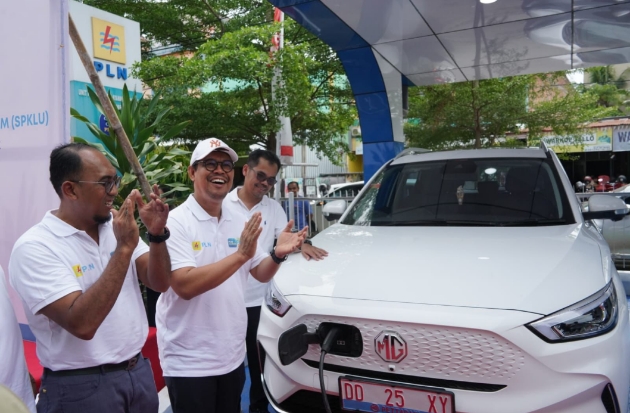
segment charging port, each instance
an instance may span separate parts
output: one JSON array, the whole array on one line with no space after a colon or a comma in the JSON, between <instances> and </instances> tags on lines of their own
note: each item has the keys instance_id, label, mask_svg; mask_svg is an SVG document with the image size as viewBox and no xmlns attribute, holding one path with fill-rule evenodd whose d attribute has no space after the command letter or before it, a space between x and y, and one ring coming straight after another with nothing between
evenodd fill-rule
<instances>
[{"instance_id":1,"label":"charging port","mask_svg":"<svg viewBox=\"0 0 630 413\"><path fill-rule=\"evenodd\" d=\"M360 357L363 350L363 344L361 334L357 327L350 325L336 323L324 322L319 325L316 334L320 337L323 342L332 328L338 329L335 339L327 353L333 355L349 357Z\"/></svg>"}]
</instances>

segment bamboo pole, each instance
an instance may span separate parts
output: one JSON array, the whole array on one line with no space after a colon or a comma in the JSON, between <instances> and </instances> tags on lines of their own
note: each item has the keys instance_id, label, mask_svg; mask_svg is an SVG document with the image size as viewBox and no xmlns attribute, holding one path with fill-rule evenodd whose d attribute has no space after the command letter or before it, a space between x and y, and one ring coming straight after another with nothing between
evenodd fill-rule
<instances>
[{"instance_id":1,"label":"bamboo pole","mask_svg":"<svg viewBox=\"0 0 630 413\"><path fill-rule=\"evenodd\" d=\"M110 125L110 131L113 131L121 146L125 155L129 162L140 184L142 190L147 200L150 200L151 187L130 143L103 85L90 59L89 55L73 21L71 15L69 15L69 28L70 36L78 53L82 63L88 74Z\"/></svg>"}]
</instances>

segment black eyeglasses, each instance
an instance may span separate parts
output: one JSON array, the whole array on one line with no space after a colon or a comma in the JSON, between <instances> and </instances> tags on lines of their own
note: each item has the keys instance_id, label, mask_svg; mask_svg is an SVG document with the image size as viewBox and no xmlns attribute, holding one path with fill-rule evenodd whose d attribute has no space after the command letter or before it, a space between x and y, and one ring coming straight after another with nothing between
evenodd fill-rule
<instances>
[{"instance_id":1,"label":"black eyeglasses","mask_svg":"<svg viewBox=\"0 0 630 413\"><path fill-rule=\"evenodd\" d=\"M207 160L203 160L195 162L195 165L200 164L204 166L207 171L212 172L216 170L220 164L222 170L227 173L231 172L234 168L234 164L231 160L226 160L219 162L213 159L209 159Z\"/></svg>"},{"instance_id":2,"label":"black eyeglasses","mask_svg":"<svg viewBox=\"0 0 630 413\"><path fill-rule=\"evenodd\" d=\"M69 180L70 182L81 183L86 183L99 184L104 186L106 193L111 193L112 189L113 191L114 186L118 189L120 186L121 182L121 178L120 176L116 176L116 177L110 180L104 181L95 181L73 180Z\"/></svg>"},{"instance_id":3,"label":"black eyeglasses","mask_svg":"<svg viewBox=\"0 0 630 413\"><path fill-rule=\"evenodd\" d=\"M256 173L256 177L259 182L263 182L266 181L269 186L272 186L276 184L277 180L275 177L267 177L267 176L264 172L260 171L256 171L253 167L249 168L254 172Z\"/></svg>"}]
</instances>

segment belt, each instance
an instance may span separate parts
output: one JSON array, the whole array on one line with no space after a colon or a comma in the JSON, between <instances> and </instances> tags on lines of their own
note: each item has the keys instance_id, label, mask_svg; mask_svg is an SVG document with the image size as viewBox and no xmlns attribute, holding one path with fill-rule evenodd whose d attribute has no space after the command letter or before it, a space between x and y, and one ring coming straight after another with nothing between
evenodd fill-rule
<instances>
[{"instance_id":1,"label":"belt","mask_svg":"<svg viewBox=\"0 0 630 413\"><path fill-rule=\"evenodd\" d=\"M123 370L131 371L134 368L142 355L139 352L137 355L126 361L115 364L105 364L98 366L77 369L53 371L47 368L44 368L44 374L52 376L70 376L85 375L105 373Z\"/></svg>"}]
</instances>

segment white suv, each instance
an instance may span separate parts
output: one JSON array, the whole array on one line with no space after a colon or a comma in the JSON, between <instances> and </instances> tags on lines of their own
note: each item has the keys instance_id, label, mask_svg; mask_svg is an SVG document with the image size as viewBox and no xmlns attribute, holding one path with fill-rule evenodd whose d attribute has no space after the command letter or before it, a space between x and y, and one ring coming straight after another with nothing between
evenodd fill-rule
<instances>
[{"instance_id":1,"label":"white suv","mask_svg":"<svg viewBox=\"0 0 630 413\"><path fill-rule=\"evenodd\" d=\"M539 149L494 149L435 152L399 156L380 169L344 213L344 201L333 201L324 207L327 213L339 216L340 221L316 236L315 244L329 252L325 261L307 261L297 254L286 262L269 286L258 332L264 383L269 398L278 412L304 413L325 411L471 413L564 412L607 413L627 411L630 376L630 334L626 296L606 243L589 221L595 218L618 219L628 212L623 201L614 197L591 196L588 212L583 213L557 157L544 147Z\"/></svg>"}]
</instances>

